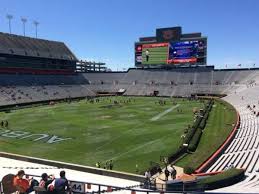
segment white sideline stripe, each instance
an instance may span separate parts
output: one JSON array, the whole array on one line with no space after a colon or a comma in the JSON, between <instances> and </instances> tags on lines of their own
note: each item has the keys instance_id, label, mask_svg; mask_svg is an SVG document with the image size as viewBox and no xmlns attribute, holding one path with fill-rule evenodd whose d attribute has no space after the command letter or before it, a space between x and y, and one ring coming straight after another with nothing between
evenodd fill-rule
<instances>
[{"instance_id":1,"label":"white sideline stripe","mask_svg":"<svg viewBox=\"0 0 259 194\"><path fill-rule=\"evenodd\" d=\"M167 114L176 108L180 106L179 104L176 105L168 109L163 112L162 112L155 116L150 119L150 121L155 121L159 119L163 116Z\"/></svg>"}]
</instances>

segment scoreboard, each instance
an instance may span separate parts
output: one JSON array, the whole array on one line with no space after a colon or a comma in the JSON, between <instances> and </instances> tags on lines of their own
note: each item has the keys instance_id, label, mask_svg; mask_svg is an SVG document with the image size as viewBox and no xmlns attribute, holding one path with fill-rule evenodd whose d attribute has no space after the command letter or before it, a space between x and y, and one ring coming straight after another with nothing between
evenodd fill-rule
<instances>
[{"instance_id":1,"label":"scoreboard","mask_svg":"<svg viewBox=\"0 0 259 194\"><path fill-rule=\"evenodd\" d=\"M167 28L157 29L157 37L148 37L150 39L140 38L140 42L135 42L135 66L142 66L149 65L153 66L158 65L206 65L207 57L207 37L201 37L201 33L181 34L181 27L174 27L172 28Z\"/></svg>"},{"instance_id":2,"label":"scoreboard","mask_svg":"<svg viewBox=\"0 0 259 194\"><path fill-rule=\"evenodd\" d=\"M204 38L199 40L194 40L180 41L164 43L137 44L135 44L135 65L168 65L195 64L206 64L207 42Z\"/></svg>"}]
</instances>

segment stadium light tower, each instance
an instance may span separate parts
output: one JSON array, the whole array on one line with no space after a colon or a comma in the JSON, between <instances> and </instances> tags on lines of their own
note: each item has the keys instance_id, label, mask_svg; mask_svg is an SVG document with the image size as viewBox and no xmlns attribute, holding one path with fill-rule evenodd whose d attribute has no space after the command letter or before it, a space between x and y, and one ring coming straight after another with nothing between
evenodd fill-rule
<instances>
[{"instance_id":1,"label":"stadium light tower","mask_svg":"<svg viewBox=\"0 0 259 194\"><path fill-rule=\"evenodd\" d=\"M13 18L13 16L9 14L7 14L6 17L8 19L9 23L9 32L11 35L11 21Z\"/></svg>"},{"instance_id":2,"label":"stadium light tower","mask_svg":"<svg viewBox=\"0 0 259 194\"><path fill-rule=\"evenodd\" d=\"M35 31L36 35L35 33L37 39L38 28L39 22L35 21L33 23L35 26Z\"/></svg>"},{"instance_id":3,"label":"stadium light tower","mask_svg":"<svg viewBox=\"0 0 259 194\"><path fill-rule=\"evenodd\" d=\"M21 18L21 20L23 24L23 34L25 37L25 24L27 21L27 19L25 18Z\"/></svg>"}]
</instances>

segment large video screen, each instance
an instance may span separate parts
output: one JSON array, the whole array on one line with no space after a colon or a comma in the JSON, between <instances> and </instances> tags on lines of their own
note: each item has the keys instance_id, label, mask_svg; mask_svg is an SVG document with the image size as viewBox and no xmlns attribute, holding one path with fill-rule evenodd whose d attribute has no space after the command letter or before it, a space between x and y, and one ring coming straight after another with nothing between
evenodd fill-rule
<instances>
[{"instance_id":1,"label":"large video screen","mask_svg":"<svg viewBox=\"0 0 259 194\"><path fill-rule=\"evenodd\" d=\"M163 64L167 63L168 51L168 43L153 43L155 44L150 44L136 45L135 49L136 57L136 62L139 64L149 65L158 64Z\"/></svg>"},{"instance_id":2,"label":"large video screen","mask_svg":"<svg viewBox=\"0 0 259 194\"><path fill-rule=\"evenodd\" d=\"M180 41L165 43L135 44L135 63L137 66L142 65L164 65L169 64L167 65L196 64L201 64L206 65L206 56L207 44L206 39L199 39L201 40L196 40Z\"/></svg>"},{"instance_id":3,"label":"large video screen","mask_svg":"<svg viewBox=\"0 0 259 194\"><path fill-rule=\"evenodd\" d=\"M200 40L194 40L190 41L172 42L169 45L169 52L168 59L167 63L170 64L192 63L201 63L205 62L204 60L206 53L205 55L206 44L204 41Z\"/></svg>"}]
</instances>

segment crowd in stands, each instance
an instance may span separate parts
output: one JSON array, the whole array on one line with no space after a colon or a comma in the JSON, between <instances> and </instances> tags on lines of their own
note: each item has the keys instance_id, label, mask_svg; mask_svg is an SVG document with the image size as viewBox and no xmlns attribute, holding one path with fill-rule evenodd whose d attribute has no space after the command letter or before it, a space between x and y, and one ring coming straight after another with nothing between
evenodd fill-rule
<instances>
[{"instance_id":1,"label":"crowd in stands","mask_svg":"<svg viewBox=\"0 0 259 194\"><path fill-rule=\"evenodd\" d=\"M42 173L40 181L36 180L34 177L30 178L29 177L29 176L25 174L24 170L19 170L17 174L11 179L13 179L11 187L14 187L14 190L18 192L20 194L27 194L32 192L33 191L40 194L46 193L51 194L64 194L69 191L70 191L70 187L69 182L66 178L66 176L65 171L60 171L60 177L55 179L54 175L47 175L47 173ZM5 187L5 185L2 186Z\"/></svg>"}]
</instances>

